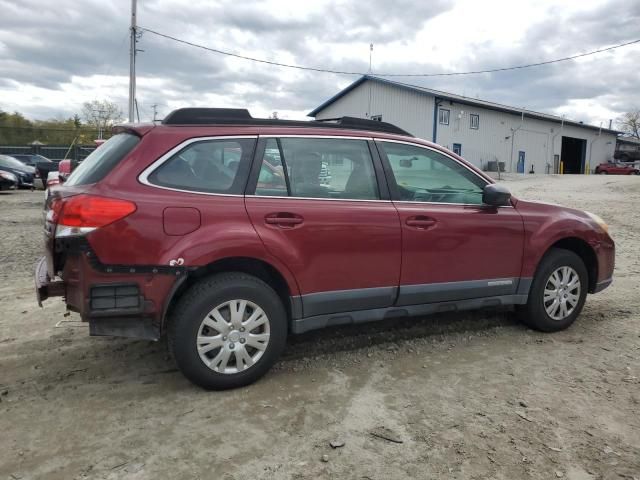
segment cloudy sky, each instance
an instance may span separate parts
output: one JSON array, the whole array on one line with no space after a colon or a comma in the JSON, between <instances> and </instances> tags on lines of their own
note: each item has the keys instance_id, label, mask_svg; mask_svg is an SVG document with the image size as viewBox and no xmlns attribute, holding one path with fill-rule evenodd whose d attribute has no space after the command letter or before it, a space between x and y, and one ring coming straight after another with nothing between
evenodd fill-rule
<instances>
[{"instance_id":1,"label":"cloudy sky","mask_svg":"<svg viewBox=\"0 0 640 480\"><path fill-rule=\"evenodd\" d=\"M640 0L537 0L533 1L463 0L336 0L290 1L138 0L138 24L188 41L245 55L284 63L361 72L368 71L369 44L374 42L373 73L431 73L474 70L532 63L581 53L640 38ZM41 119L73 115L84 101L109 99L127 112L129 0L0 0L0 110L22 112L30 118ZM255 117L278 111L281 118L305 118L306 113L359 77L292 70L230 58L189 47L146 32L140 38L138 62L138 98L141 120L150 120L153 104L158 104L159 118L177 106L248 107ZM511 72L456 77L400 78L396 80L581 120L597 125L640 105L640 44L573 61Z\"/></svg>"}]
</instances>

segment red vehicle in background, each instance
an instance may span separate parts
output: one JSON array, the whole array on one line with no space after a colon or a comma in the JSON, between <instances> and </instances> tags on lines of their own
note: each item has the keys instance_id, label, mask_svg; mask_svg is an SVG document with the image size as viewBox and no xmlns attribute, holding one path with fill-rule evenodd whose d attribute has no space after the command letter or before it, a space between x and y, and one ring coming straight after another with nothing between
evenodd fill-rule
<instances>
[{"instance_id":1,"label":"red vehicle in background","mask_svg":"<svg viewBox=\"0 0 640 480\"><path fill-rule=\"evenodd\" d=\"M250 384L266 373L282 352L288 335L340 324L363 324L370 321L513 304L526 324L547 333L568 328L580 314L588 293L597 293L613 282L614 244L602 219L585 211L517 199L474 166L441 146L415 138L390 123L344 117L335 123L253 119L246 110L212 109L183 109L172 112L160 125L124 125L114 128L115 135L83 161L63 184L53 189L46 203L45 253L35 269L37 301L62 295L69 309L79 313L92 335L115 335L156 340L167 333L178 367L193 382L207 389L224 389Z\"/></svg>"},{"instance_id":2,"label":"red vehicle in background","mask_svg":"<svg viewBox=\"0 0 640 480\"><path fill-rule=\"evenodd\" d=\"M595 169L595 174L601 174L605 175L609 174L614 175L640 175L640 169L629 164L621 163L603 163L598 165Z\"/></svg>"}]
</instances>

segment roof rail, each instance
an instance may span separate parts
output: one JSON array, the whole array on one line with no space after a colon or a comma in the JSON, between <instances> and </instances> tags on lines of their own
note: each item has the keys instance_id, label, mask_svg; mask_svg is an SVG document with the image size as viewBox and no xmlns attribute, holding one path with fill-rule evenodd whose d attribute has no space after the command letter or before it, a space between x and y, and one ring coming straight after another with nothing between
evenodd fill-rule
<instances>
[{"instance_id":1,"label":"roof rail","mask_svg":"<svg viewBox=\"0 0 640 480\"><path fill-rule=\"evenodd\" d=\"M204 124L215 123L220 120L248 120L253 119L247 109L217 108L182 108L174 110L163 119L162 123L171 125L182 124Z\"/></svg>"},{"instance_id":2,"label":"roof rail","mask_svg":"<svg viewBox=\"0 0 640 480\"><path fill-rule=\"evenodd\" d=\"M404 130L390 123L352 117L345 117L323 120L307 121L253 118L247 109L215 108L182 108L173 111L163 119L162 124L167 125L229 125L262 126L303 127L328 128L358 130L372 131L409 136L413 136Z\"/></svg>"},{"instance_id":3,"label":"roof rail","mask_svg":"<svg viewBox=\"0 0 640 480\"><path fill-rule=\"evenodd\" d=\"M337 118L330 119L316 120L310 123L318 124L318 123L326 125L333 122L343 128L348 129L352 129L374 131L397 134L408 136L413 136L408 132L390 123L375 120L346 116Z\"/></svg>"}]
</instances>

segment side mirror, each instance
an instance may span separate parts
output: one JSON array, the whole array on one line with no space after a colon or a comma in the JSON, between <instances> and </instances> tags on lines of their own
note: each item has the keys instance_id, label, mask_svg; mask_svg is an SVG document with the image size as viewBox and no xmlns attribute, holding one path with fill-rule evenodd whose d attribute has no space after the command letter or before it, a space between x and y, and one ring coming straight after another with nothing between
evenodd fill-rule
<instances>
[{"instance_id":1,"label":"side mirror","mask_svg":"<svg viewBox=\"0 0 640 480\"><path fill-rule=\"evenodd\" d=\"M488 205L495 206L506 206L510 205L510 201L511 195L510 191L505 187L501 185L497 184L487 184L483 190L483 203Z\"/></svg>"}]
</instances>

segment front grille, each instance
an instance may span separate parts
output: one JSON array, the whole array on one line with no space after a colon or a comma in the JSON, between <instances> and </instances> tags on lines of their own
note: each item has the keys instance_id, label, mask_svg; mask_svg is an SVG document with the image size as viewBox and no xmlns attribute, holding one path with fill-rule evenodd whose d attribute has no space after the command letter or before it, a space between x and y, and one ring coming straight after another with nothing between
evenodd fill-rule
<instances>
[{"instance_id":1,"label":"front grille","mask_svg":"<svg viewBox=\"0 0 640 480\"><path fill-rule=\"evenodd\" d=\"M127 284L125 285L104 285L91 287L90 296L90 306L92 311L110 310L117 309L135 309L140 308L141 304L140 292L137 284Z\"/></svg>"}]
</instances>

